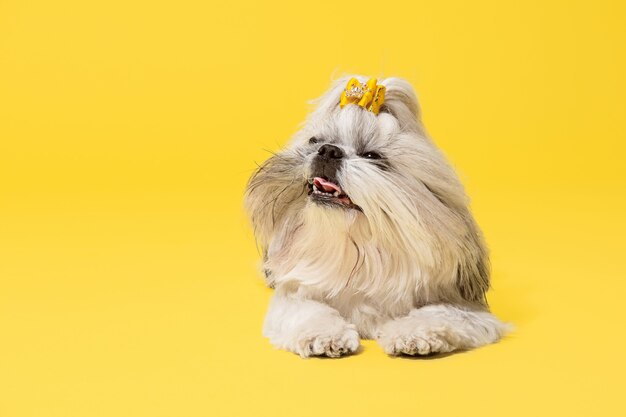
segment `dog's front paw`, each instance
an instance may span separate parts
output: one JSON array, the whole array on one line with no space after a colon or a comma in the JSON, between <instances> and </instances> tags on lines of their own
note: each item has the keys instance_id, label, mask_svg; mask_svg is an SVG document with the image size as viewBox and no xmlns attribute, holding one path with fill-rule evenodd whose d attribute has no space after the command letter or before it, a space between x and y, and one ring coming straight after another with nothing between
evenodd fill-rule
<instances>
[{"instance_id":1,"label":"dog's front paw","mask_svg":"<svg viewBox=\"0 0 626 417\"><path fill-rule=\"evenodd\" d=\"M338 331L306 336L297 341L296 351L299 355L304 358L312 356L325 356L334 358L350 354L356 352L360 344L358 333L352 325L349 325Z\"/></svg>"},{"instance_id":2,"label":"dog's front paw","mask_svg":"<svg viewBox=\"0 0 626 417\"><path fill-rule=\"evenodd\" d=\"M392 355L426 355L438 353L450 352L456 349L441 335L435 332L421 331L405 334L402 333L396 334L390 334L380 333L377 338L379 343L387 354Z\"/></svg>"}]
</instances>

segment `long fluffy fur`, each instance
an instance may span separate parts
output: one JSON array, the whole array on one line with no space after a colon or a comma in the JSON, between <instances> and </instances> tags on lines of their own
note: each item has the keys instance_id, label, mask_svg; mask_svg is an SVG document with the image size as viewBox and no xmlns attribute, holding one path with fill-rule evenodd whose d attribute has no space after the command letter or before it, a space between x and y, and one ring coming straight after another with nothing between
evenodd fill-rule
<instances>
[{"instance_id":1,"label":"long fluffy fur","mask_svg":"<svg viewBox=\"0 0 626 417\"><path fill-rule=\"evenodd\" d=\"M348 80L340 80L322 97L302 128L285 148L262 164L249 181L245 201L258 243L262 249L267 282L277 289L266 320L264 332L276 346L307 356L314 355L338 356L358 349L358 337L377 338L389 354L421 354L471 348L497 341L507 328L488 312L485 294L489 286L488 254L482 235L468 208L468 200L456 174L422 128L416 94L406 81L396 78L381 80L387 91L385 103L379 116L353 105L338 108L339 95ZM311 136L338 146L347 154L337 175L342 188L363 211L325 207L309 200L306 189L307 179L311 177L311 164L321 143L309 144ZM385 160L367 160L357 155L372 150L383 152Z\"/></svg>"}]
</instances>

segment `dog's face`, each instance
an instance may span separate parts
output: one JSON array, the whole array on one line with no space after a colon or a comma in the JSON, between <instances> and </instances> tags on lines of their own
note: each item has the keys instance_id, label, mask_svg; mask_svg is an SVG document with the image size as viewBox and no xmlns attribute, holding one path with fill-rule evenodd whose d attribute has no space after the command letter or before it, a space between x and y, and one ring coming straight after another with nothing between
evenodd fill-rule
<instances>
[{"instance_id":1,"label":"dog's face","mask_svg":"<svg viewBox=\"0 0 626 417\"><path fill-rule=\"evenodd\" d=\"M387 179L393 175L393 161L398 159L400 141L394 137L398 134L397 124L391 115L384 113L377 116L363 110L356 106L351 106L329 115L321 125L313 123L307 130L312 135L302 143L297 143L298 153L306 155L302 163L307 183L307 194L311 203L340 210L355 210L363 212L363 208L379 204L375 199L381 194L373 191L379 187L394 187Z\"/></svg>"}]
</instances>

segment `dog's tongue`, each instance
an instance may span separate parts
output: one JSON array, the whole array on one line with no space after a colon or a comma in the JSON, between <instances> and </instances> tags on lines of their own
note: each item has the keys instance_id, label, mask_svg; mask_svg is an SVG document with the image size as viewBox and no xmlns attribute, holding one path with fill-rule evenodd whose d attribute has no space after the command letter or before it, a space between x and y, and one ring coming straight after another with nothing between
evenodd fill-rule
<instances>
[{"instance_id":1,"label":"dog's tongue","mask_svg":"<svg viewBox=\"0 0 626 417\"><path fill-rule=\"evenodd\" d=\"M342 191L340 187L336 184L332 182L326 180L320 177L315 177L313 180L315 186L319 189L329 193L333 193L337 190L342 195Z\"/></svg>"}]
</instances>

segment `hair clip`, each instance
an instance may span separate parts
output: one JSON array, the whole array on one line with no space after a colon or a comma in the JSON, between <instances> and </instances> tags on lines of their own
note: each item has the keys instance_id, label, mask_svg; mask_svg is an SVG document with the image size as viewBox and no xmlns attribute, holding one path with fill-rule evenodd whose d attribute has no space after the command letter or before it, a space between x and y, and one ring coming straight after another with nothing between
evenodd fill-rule
<instances>
[{"instance_id":1,"label":"hair clip","mask_svg":"<svg viewBox=\"0 0 626 417\"><path fill-rule=\"evenodd\" d=\"M340 107L342 108L348 104L355 104L377 115L384 102L386 87L381 85L377 85L377 79L373 78L369 79L366 84L360 82L355 78L351 78L341 95L340 102Z\"/></svg>"}]
</instances>

